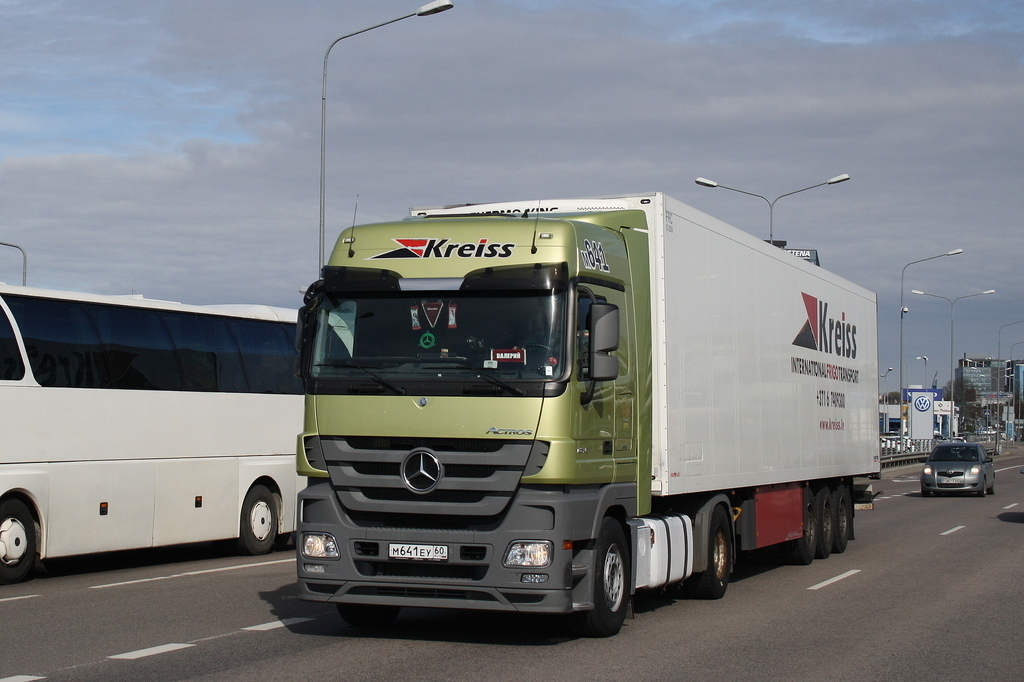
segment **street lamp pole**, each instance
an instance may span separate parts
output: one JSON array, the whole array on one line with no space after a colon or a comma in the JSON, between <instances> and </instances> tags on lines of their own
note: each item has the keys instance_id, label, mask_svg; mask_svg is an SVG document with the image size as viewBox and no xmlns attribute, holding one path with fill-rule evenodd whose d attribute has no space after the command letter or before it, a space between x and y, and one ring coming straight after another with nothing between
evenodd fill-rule
<instances>
[{"instance_id":1,"label":"street lamp pole","mask_svg":"<svg viewBox=\"0 0 1024 682\"><path fill-rule=\"evenodd\" d=\"M910 262L903 267L901 274L900 301L900 326L899 349L899 378L900 384L899 388L900 400L901 406L903 401L903 394L902 392L904 384L903 363L903 322L904 316L908 311L904 304L904 282L906 269L911 265L947 256L959 255L964 250L959 248L948 252ZM901 416L901 435L903 435L903 425ZM952 378L951 380L951 396L952 394Z\"/></svg>"},{"instance_id":2,"label":"street lamp pole","mask_svg":"<svg viewBox=\"0 0 1024 682\"><path fill-rule=\"evenodd\" d=\"M450 0L436 0L424 5L416 11L340 37L333 41L327 49L324 58L322 92L320 170L319 240L319 271L323 269L325 250L324 246L325 238L325 148L326 114L327 72L329 54L333 47L340 41L402 20L417 16L427 16L435 14L451 9L454 5Z\"/></svg>"},{"instance_id":3,"label":"street lamp pole","mask_svg":"<svg viewBox=\"0 0 1024 682\"><path fill-rule=\"evenodd\" d=\"M954 331L954 310L955 302L967 298L995 293L995 289L991 289L985 291L958 297L954 299L917 290L912 290L912 294L928 296L945 300L950 303L950 369L951 373L950 386L951 389L950 394L950 438L953 434L952 427L955 414L955 399L954 390L955 386L953 329Z\"/></svg>"},{"instance_id":4,"label":"street lamp pole","mask_svg":"<svg viewBox=\"0 0 1024 682\"><path fill-rule=\"evenodd\" d=\"M20 246L13 244L2 242L0 242L0 246L10 247L16 249L20 251L22 255L23 264L22 283L23 287L27 285L27 255L24 249Z\"/></svg>"},{"instance_id":5,"label":"street lamp pole","mask_svg":"<svg viewBox=\"0 0 1024 682\"><path fill-rule=\"evenodd\" d=\"M772 200L762 195L726 186L705 178L699 177L695 180L696 184L710 188L715 188L720 187L732 191L760 198L768 202L769 208L770 224L769 243L773 243L773 211L775 202L784 197L826 185L832 185L847 181L851 177L847 174L843 174L820 183L781 195Z\"/></svg>"}]
</instances>

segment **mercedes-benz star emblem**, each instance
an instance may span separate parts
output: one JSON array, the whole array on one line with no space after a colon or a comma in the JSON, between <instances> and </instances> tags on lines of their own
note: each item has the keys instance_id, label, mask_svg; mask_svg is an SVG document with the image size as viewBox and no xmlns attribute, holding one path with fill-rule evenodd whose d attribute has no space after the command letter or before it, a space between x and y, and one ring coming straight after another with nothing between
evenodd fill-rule
<instances>
[{"instance_id":1,"label":"mercedes-benz star emblem","mask_svg":"<svg viewBox=\"0 0 1024 682\"><path fill-rule=\"evenodd\" d=\"M443 468L439 460L433 453L423 450L417 450L408 455L402 464L401 475L404 484L411 491L418 494L424 494L430 492L437 486L443 475Z\"/></svg>"}]
</instances>

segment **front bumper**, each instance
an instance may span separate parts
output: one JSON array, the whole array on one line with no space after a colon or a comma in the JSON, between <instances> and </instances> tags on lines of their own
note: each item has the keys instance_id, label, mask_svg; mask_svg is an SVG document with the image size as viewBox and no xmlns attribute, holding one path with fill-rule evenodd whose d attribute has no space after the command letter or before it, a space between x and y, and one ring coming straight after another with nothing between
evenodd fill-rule
<instances>
[{"instance_id":1,"label":"front bumper","mask_svg":"<svg viewBox=\"0 0 1024 682\"><path fill-rule=\"evenodd\" d=\"M519 487L507 510L493 528L453 528L450 519L430 529L430 517L419 518L415 528L359 525L346 512L327 478L313 483L299 494L298 552L297 573L300 599L337 603L549 613L564 613L591 608L592 581L588 571L592 563L595 518L600 519L611 505L635 505L635 488L631 485L587 486ZM548 567L506 567L501 564L510 543L518 540L550 540L554 549ZM341 555L335 560L312 559L302 556L303 532L332 533ZM446 546L448 559L444 561L390 559L388 548L391 544Z\"/></svg>"}]
</instances>

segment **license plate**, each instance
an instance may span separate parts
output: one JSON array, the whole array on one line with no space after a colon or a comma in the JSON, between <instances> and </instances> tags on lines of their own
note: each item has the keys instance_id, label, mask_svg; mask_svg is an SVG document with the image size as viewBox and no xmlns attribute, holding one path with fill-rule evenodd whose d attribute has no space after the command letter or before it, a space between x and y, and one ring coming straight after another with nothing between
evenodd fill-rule
<instances>
[{"instance_id":1,"label":"license plate","mask_svg":"<svg viewBox=\"0 0 1024 682\"><path fill-rule=\"evenodd\" d=\"M965 479L961 478L952 478L940 477L938 482L941 484L963 484Z\"/></svg>"},{"instance_id":2,"label":"license plate","mask_svg":"<svg viewBox=\"0 0 1024 682\"><path fill-rule=\"evenodd\" d=\"M389 558L394 559L416 560L429 561L448 561L448 545L395 544L389 544Z\"/></svg>"}]
</instances>

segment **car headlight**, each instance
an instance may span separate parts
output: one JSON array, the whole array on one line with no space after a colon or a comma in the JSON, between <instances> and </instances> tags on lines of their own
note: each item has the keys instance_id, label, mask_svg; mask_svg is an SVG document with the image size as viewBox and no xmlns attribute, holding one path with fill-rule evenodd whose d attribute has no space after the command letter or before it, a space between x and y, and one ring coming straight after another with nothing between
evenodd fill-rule
<instances>
[{"instance_id":1,"label":"car headlight","mask_svg":"<svg viewBox=\"0 0 1024 682\"><path fill-rule=\"evenodd\" d=\"M326 533L303 533L301 544L300 544L303 556L314 559L338 559L340 555L337 544L334 537L330 534Z\"/></svg>"},{"instance_id":2,"label":"car headlight","mask_svg":"<svg viewBox=\"0 0 1024 682\"><path fill-rule=\"evenodd\" d=\"M542 568L550 565L553 551L553 543L549 541L513 541L508 548L502 563L506 567L521 567Z\"/></svg>"},{"instance_id":3,"label":"car headlight","mask_svg":"<svg viewBox=\"0 0 1024 682\"><path fill-rule=\"evenodd\" d=\"M980 466L974 465L970 470L970 474L975 475L979 474L981 470Z\"/></svg>"},{"instance_id":4,"label":"car headlight","mask_svg":"<svg viewBox=\"0 0 1024 682\"><path fill-rule=\"evenodd\" d=\"M923 474L928 475L932 475L933 471L931 466L925 466L923 470Z\"/></svg>"}]
</instances>

